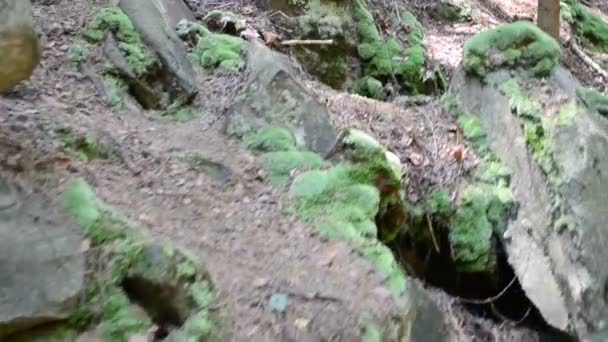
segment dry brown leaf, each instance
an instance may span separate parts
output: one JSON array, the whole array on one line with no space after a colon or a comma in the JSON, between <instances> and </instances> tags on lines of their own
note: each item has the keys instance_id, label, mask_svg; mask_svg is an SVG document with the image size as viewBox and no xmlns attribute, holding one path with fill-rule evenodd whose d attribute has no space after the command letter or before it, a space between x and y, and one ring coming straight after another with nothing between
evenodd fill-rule
<instances>
[{"instance_id":1,"label":"dry brown leaf","mask_svg":"<svg viewBox=\"0 0 608 342\"><path fill-rule=\"evenodd\" d=\"M460 161L465 158L465 151L462 146L457 146L453 148L450 154L456 161Z\"/></svg>"}]
</instances>

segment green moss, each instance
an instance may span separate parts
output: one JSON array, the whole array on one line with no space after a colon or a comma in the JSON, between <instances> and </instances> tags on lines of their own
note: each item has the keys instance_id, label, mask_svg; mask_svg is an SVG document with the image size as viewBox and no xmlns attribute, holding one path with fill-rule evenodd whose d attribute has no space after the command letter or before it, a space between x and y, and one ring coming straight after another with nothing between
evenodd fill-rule
<instances>
[{"instance_id":1,"label":"green moss","mask_svg":"<svg viewBox=\"0 0 608 342\"><path fill-rule=\"evenodd\" d=\"M237 72L245 65L244 54L247 46L247 42L240 38L224 34L213 33L201 26L200 28L202 35L199 39L195 48L191 56L192 60L197 64L205 68L216 68L228 72Z\"/></svg>"},{"instance_id":2,"label":"green moss","mask_svg":"<svg viewBox=\"0 0 608 342\"><path fill-rule=\"evenodd\" d=\"M147 317L139 317L134 313L132 305L126 295L121 290L116 290L108 297L107 297L101 311L101 320L98 327L101 334L105 341L127 342L130 336L136 334L142 334L153 325Z\"/></svg>"},{"instance_id":3,"label":"green moss","mask_svg":"<svg viewBox=\"0 0 608 342\"><path fill-rule=\"evenodd\" d=\"M372 242L361 248L360 251L368 260L370 260L375 267L378 273L385 277L387 287L396 295L402 294L406 288L406 280L405 275L400 265L396 261L391 250L380 242Z\"/></svg>"},{"instance_id":4,"label":"green moss","mask_svg":"<svg viewBox=\"0 0 608 342\"><path fill-rule=\"evenodd\" d=\"M116 224L112 215L97 198L95 194L83 179L77 179L70 184L64 195L64 205L68 211L84 229L86 235L94 246L125 237L126 233L120 229L116 229Z\"/></svg>"},{"instance_id":5,"label":"green moss","mask_svg":"<svg viewBox=\"0 0 608 342\"><path fill-rule=\"evenodd\" d=\"M96 138L90 133L86 133L82 135L74 134L70 129L59 129L54 131L61 146L67 154L74 156L86 162L96 159L108 159L112 154L112 150L108 147L98 142Z\"/></svg>"},{"instance_id":6,"label":"green moss","mask_svg":"<svg viewBox=\"0 0 608 342\"><path fill-rule=\"evenodd\" d=\"M608 52L608 24L599 16L593 13L591 13L580 5L576 5L575 27L576 33L580 40L582 45L589 49L597 51Z\"/></svg>"},{"instance_id":7,"label":"green moss","mask_svg":"<svg viewBox=\"0 0 608 342\"><path fill-rule=\"evenodd\" d=\"M125 81L119 78L107 74L104 78L104 82L106 89L108 93L108 103L111 108L118 111L123 110L125 106L123 96L128 91L128 86Z\"/></svg>"},{"instance_id":8,"label":"green moss","mask_svg":"<svg viewBox=\"0 0 608 342\"><path fill-rule=\"evenodd\" d=\"M296 142L294 137L290 131L284 128L275 126L265 126L253 133L246 134L243 139L245 146L250 150L264 152L291 151L296 150Z\"/></svg>"},{"instance_id":9,"label":"green moss","mask_svg":"<svg viewBox=\"0 0 608 342\"><path fill-rule=\"evenodd\" d=\"M590 110L599 112L602 115L608 117L608 96L597 90L593 88L587 88L581 87L576 90L577 96L584 105Z\"/></svg>"},{"instance_id":10,"label":"green moss","mask_svg":"<svg viewBox=\"0 0 608 342\"><path fill-rule=\"evenodd\" d=\"M429 195L426 201L427 212L432 215L436 217L447 218L452 214L453 210L452 203L447 189L438 188L432 190Z\"/></svg>"},{"instance_id":11,"label":"green moss","mask_svg":"<svg viewBox=\"0 0 608 342\"><path fill-rule=\"evenodd\" d=\"M506 218L513 203L512 195L509 189L503 186L476 185L464 188L449 234L449 238L453 258L460 270L466 272L491 272L495 267L495 258L494 241L492 237L494 232L501 233L506 227Z\"/></svg>"},{"instance_id":12,"label":"green moss","mask_svg":"<svg viewBox=\"0 0 608 342\"><path fill-rule=\"evenodd\" d=\"M511 174L511 170L503 163L499 161L495 160L490 160L480 165L475 175L477 179L485 183L490 184L496 185L501 184L508 184Z\"/></svg>"},{"instance_id":13,"label":"green moss","mask_svg":"<svg viewBox=\"0 0 608 342\"><path fill-rule=\"evenodd\" d=\"M579 108L575 100L572 100L562 105L556 116L555 121L556 125L565 126L571 125L579 111Z\"/></svg>"},{"instance_id":14,"label":"green moss","mask_svg":"<svg viewBox=\"0 0 608 342\"><path fill-rule=\"evenodd\" d=\"M425 52L422 42L424 32L421 24L410 12L406 12L401 16L402 20L399 26L405 26L408 32L407 39L408 47L404 48L398 39L392 38L385 41L377 28L373 17L362 0L354 0L353 5L353 14L359 38L358 55L365 62L364 75L379 80L386 80L390 77L396 77L410 93L428 92L422 78L425 60ZM367 89L361 94L374 97Z\"/></svg>"},{"instance_id":15,"label":"green moss","mask_svg":"<svg viewBox=\"0 0 608 342\"><path fill-rule=\"evenodd\" d=\"M476 140L481 138L485 138L486 134L482 124L480 120L477 116L469 114L465 114L458 118L458 123L460 127L465 138L471 140Z\"/></svg>"},{"instance_id":16,"label":"green moss","mask_svg":"<svg viewBox=\"0 0 608 342\"><path fill-rule=\"evenodd\" d=\"M375 78L371 77L364 77L356 82L355 86L355 90L357 94L371 98L376 99L380 98L381 93L382 95L383 86L382 82Z\"/></svg>"},{"instance_id":17,"label":"green moss","mask_svg":"<svg viewBox=\"0 0 608 342\"><path fill-rule=\"evenodd\" d=\"M88 24L83 33L84 38L91 42L96 43L101 42L104 38L106 31L110 31L114 33L118 42L118 46L125 55L128 63L136 75L142 75L153 65L159 62L152 52L147 49L142 42L129 17L118 7L107 7L99 10L91 22Z\"/></svg>"},{"instance_id":18,"label":"green moss","mask_svg":"<svg viewBox=\"0 0 608 342\"><path fill-rule=\"evenodd\" d=\"M376 324L371 321L366 321L368 322L364 322L363 333L361 340L363 342L381 342L383 341L382 332L377 324Z\"/></svg>"},{"instance_id":19,"label":"green moss","mask_svg":"<svg viewBox=\"0 0 608 342\"><path fill-rule=\"evenodd\" d=\"M289 179L290 172L296 169L301 170L320 168L326 165L326 163L322 157L315 153L307 151L279 151L275 152L270 152L263 155L263 167L269 176L272 183L279 186L286 185Z\"/></svg>"},{"instance_id":20,"label":"green moss","mask_svg":"<svg viewBox=\"0 0 608 342\"><path fill-rule=\"evenodd\" d=\"M482 77L494 68L505 66L520 66L526 68L528 73L533 76L548 76L559 62L560 48L559 44L551 37L538 28L535 24L525 21L520 21L502 25L496 28L484 31L474 36L465 43L464 48L463 66L467 72Z\"/></svg>"},{"instance_id":21,"label":"green moss","mask_svg":"<svg viewBox=\"0 0 608 342\"><path fill-rule=\"evenodd\" d=\"M557 169L552 157L550 141L551 123L545 116L543 105L521 89L515 79L510 79L499 86L499 90L509 98L510 105L515 114L521 118L524 138L536 161L546 174L551 181L558 182Z\"/></svg>"},{"instance_id":22,"label":"green moss","mask_svg":"<svg viewBox=\"0 0 608 342\"><path fill-rule=\"evenodd\" d=\"M68 51L67 56L70 61L75 64L79 64L85 61L89 58L89 50L86 45L86 42L81 41L77 41L72 45Z\"/></svg>"}]
</instances>

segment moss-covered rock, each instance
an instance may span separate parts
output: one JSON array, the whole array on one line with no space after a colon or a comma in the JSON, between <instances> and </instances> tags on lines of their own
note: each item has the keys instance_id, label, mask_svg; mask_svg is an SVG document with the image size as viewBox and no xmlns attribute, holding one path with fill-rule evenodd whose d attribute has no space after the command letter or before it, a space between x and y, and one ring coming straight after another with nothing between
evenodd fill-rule
<instances>
[{"instance_id":1,"label":"moss-covered rock","mask_svg":"<svg viewBox=\"0 0 608 342\"><path fill-rule=\"evenodd\" d=\"M247 47L247 42L240 38L224 34L213 33L201 26L202 35L198 41L194 51L191 56L194 62L206 68L218 68L221 70L229 72L237 72L244 67L245 63L244 55Z\"/></svg>"},{"instance_id":2,"label":"moss-covered rock","mask_svg":"<svg viewBox=\"0 0 608 342\"><path fill-rule=\"evenodd\" d=\"M151 67L158 62L155 55L146 48L128 16L119 7L107 7L99 10L93 19L87 26L83 32L84 38L93 43L100 43L104 38L107 31L113 32L118 42L119 47L125 55L127 61L135 74L139 76L143 74Z\"/></svg>"},{"instance_id":3,"label":"moss-covered rock","mask_svg":"<svg viewBox=\"0 0 608 342\"><path fill-rule=\"evenodd\" d=\"M560 53L560 46L554 39L545 33L532 23L524 21L501 25L496 28L479 33L467 41L464 46L463 66L468 73L483 77L492 70L501 67L523 67L531 76L545 76L550 74L558 64Z\"/></svg>"},{"instance_id":4,"label":"moss-covered rock","mask_svg":"<svg viewBox=\"0 0 608 342\"><path fill-rule=\"evenodd\" d=\"M355 85L355 90L357 94L371 98L376 99L380 98L383 90L383 86L382 82L377 79L373 77L364 77L357 81Z\"/></svg>"},{"instance_id":5,"label":"moss-covered rock","mask_svg":"<svg viewBox=\"0 0 608 342\"><path fill-rule=\"evenodd\" d=\"M84 181L79 179L70 184L64 196L65 207L82 226L92 245L104 250L107 257L104 261L103 274L94 273L89 277L87 290L80 306L70 319L71 325L81 329L95 325L106 341L127 341L130 335L145 333L154 323L158 325L172 325L182 328L176 331L194 341L206 341L214 331L215 323L209 310L213 299L213 291L207 275L192 256L168 243L161 245L148 242L137 233L131 224L100 201L92 190ZM146 311L135 310L135 303Z\"/></svg>"}]
</instances>

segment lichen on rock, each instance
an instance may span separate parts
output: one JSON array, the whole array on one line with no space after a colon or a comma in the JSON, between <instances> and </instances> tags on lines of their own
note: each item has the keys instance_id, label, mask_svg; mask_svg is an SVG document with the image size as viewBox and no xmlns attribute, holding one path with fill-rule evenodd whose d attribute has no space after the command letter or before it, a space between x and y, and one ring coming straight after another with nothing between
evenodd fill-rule
<instances>
[{"instance_id":1,"label":"lichen on rock","mask_svg":"<svg viewBox=\"0 0 608 342\"><path fill-rule=\"evenodd\" d=\"M502 67L523 67L531 76L548 76L559 63L560 47L555 40L532 23L525 21L513 22L515 23L504 24L492 29L481 32L465 42L464 48L463 67L468 73L483 77L492 70Z\"/></svg>"}]
</instances>

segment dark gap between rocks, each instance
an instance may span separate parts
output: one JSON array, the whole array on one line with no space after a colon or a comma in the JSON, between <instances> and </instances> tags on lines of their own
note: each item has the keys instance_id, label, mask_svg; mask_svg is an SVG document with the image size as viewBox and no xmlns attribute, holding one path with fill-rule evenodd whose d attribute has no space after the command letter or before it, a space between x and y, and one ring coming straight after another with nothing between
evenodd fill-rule
<instances>
[{"instance_id":1,"label":"dark gap between rocks","mask_svg":"<svg viewBox=\"0 0 608 342\"><path fill-rule=\"evenodd\" d=\"M450 295L459 299L465 308L475 316L491 320L497 323L508 321L521 325L538 332L540 342L569 342L575 340L568 335L548 325L534 304L528 299L507 258L507 254L497 236L492 237L496 240L497 252L497 274L493 275L482 273L467 273L459 272L452 260L450 247L446 228L440 229L435 225L435 234L437 234L437 242L440 252L437 252L435 246L422 247L414 242L411 237L406 234L402 235L387 245L393 252L396 258L410 276L415 276L426 284L443 290Z\"/></svg>"}]
</instances>

